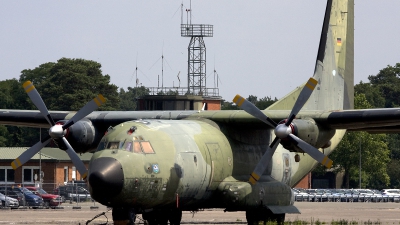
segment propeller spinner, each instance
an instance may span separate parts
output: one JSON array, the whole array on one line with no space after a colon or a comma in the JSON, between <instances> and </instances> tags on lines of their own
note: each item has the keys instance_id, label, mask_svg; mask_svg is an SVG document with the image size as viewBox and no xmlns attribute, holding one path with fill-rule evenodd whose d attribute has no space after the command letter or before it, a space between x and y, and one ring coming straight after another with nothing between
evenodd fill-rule
<instances>
[{"instance_id":1,"label":"propeller spinner","mask_svg":"<svg viewBox=\"0 0 400 225\"><path fill-rule=\"evenodd\" d=\"M258 181L260 177L264 172L269 164L276 149L282 139L288 139L294 144L308 154L313 158L328 168L332 167L333 161L331 160L317 149L299 138L293 134L290 125L293 120L304 105L307 101L311 95L318 82L314 78L310 78L307 82L304 87L300 93L288 118L284 124L277 124L271 119L263 113L253 104L244 98L237 94L233 100L241 109L242 109L253 116L259 119L271 127L274 128L274 132L276 136L272 143L268 146L267 150L259 161L250 177L249 182L254 185Z\"/></svg>"},{"instance_id":2,"label":"propeller spinner","mask_svg":"<svg viewBox=\"0 0 400 225\"><path fill-rule=\"evenodd\" d=\"M76 168L77 168L83 179L86 179L87 175L87 169L65 137L66 130L75 123L83 118L95 110L101 105L105 103L105 98L100 94L82 108L69 120L63 125L55 123L41 97L34 86L31 81L26 81L23 85L26 92L32 101L51 126L49 130L49 136L46 137L27 150L11 163L11 165L14 170L21 166L29 160L45 146L52 140L62 140L67 148L66 152L68 154Z\"/></svg>"}]
</instances>

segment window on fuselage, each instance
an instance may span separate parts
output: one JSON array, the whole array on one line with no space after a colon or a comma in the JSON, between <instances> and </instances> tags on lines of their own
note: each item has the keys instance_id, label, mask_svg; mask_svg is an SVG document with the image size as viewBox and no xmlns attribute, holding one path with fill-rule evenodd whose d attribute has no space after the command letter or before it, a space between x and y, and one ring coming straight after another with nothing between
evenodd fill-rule
<instances>
[{"instance_id":1,"label":"window on fuselage","mask_svg":"<svg viewBox=\"0 0 400 225\"><path fill-rule=\"evenodd\" d=\"M132 142L126 142L124 146L124 149L127 151L132 152Z\"/></svg>"},{"instance_id":2,"label":"window on fuselage","mask_svg":"<svg viewBox=\"0 0 400 225\"><path fill-rule=\"evenodd\" d=\"M143 152L146 154L153 154L155 153L150 143L151 142L145 141L144 141L140 142L140 143L142 147Z\"/></svg>"},{"instance_id":3,"label":"window on fuselage","mask_svg":"<svg viewBox=\"0 0 400 225\"><path fill-rule=\"evenodd\" d=\"M96 151L100 151L105 149L105 142L101 141L103 142L100 142L98 146Z\"/></svg>"},{"instance_id":4,"label":"window on fuselage","mask_svg":"<svg viewBox=\"0 0 400 225\"><path fill-rule=\"evenodd\" d=\"M133 147L134 145L133 149L134 153L142 153L142 148L141 150L140 142L135 141Z\"/></svg>"},{"instance_id":5,"label":"window on fuselage","mask_svg":"<svg viewBox=\"0 0 400 225\"><path fill-rule=\"evenodd\" d=\"M125 150L129 151L136 153L153 154L155 154L155 152L150 143L151 142L145 141L138 141L136 138L135 140L132 144L132 142L127 142L130 144L126 144L125 147L131 146L133 147L128 150L126 147Z\"/></svg>"},{"instance_id":6,"label":"window on fuselage","mask_svg":"<svg viewBox=\"0 0 400 225\"><path fill-rule=\"evenodd\" d=\"M109 142L107 146L107 149L118 149L119 147L119 142Z\"/></svg>"}]
</instances>

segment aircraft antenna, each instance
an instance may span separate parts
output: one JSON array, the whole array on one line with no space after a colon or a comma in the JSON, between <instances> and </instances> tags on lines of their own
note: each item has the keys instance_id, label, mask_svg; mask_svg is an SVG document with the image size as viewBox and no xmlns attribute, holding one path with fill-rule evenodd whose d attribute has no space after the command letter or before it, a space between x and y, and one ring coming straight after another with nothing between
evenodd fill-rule
<instances>
[{"instance_id":1,"label":"aircraft antenna","mask_svg":"<svg viewBox=\"0 0 400 225\"><path fill-rule=\"evenodd\" d=\"M181 24L183 24L183 1L181 4Z\"/></svg>"},{"instance_id":2,"label":"aircraft antenna","mask_svg":"<svg viewBox=\"0 0 400 225\"><path fill-rule=\"evenodd\" d=\"M179 74L180 76L180 70L177 75L178 81L178 86L180 89L180 79Z\"/></svg>"}]
</instances>

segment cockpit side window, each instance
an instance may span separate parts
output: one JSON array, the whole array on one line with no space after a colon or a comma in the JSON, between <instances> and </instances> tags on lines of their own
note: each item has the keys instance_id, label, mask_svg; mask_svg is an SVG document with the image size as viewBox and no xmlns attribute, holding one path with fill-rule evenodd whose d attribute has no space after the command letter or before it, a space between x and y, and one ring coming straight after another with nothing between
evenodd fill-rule
<instances>
[{"instance_id":1,"label":"cockpit side window","mask_svg":"<svg viewBox=\"0 0 400 225\"><path fill-rule=\"evenodd\" d=\"M103 141L101 141L98 146L96 151L100 151L105 149L105 142Z\"/></svg>"},{"instance_id":2,"label":"cockpit side window","mask_svg":"<svg viewBox=\"0 0 400 225\"><path fill-rule=\"evenodd\" d=\"M118 149L119 147L119 142L109 142L107 146L107 149Z\"/></svg>"}]
</instances>

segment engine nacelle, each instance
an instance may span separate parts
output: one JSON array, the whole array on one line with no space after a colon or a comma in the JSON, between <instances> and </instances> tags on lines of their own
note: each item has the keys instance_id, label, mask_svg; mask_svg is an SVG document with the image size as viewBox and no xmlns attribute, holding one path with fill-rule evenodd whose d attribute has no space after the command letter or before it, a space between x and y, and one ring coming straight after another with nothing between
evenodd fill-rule
<instances>
[{"instance_id":1,"label":"engine nacelle","mask_svg":"<svg viewBox=\"0 0 400 225\"><path fill-rule=\"evenodd\" d=\"M304 141L317 148L326 147L330 147L330 139L335 135L335 130L326 128L319 125L312 119L295 119L290 125L292 129L294 135L295 135ZM291 142L288 140L282 140L281 144L290 151L302 152L304 151L297 147Z\"/></svg>"},{"instance_id":2,"label":"engine nacelle","mask_svg":"<svg viewBox=\"0 0 400 225\"><path fill-rule=\"evenodd\" d=\"M74 149L76 153L82 153L89 152L95 149L96 149L97 145L102 137L97 130L93 125L91 121L87 120L80 120L67 129L66 133L66 137L68 141ZM61 121L57 122L63 124L67 121Z\"/></svg>"}]
</instances>

